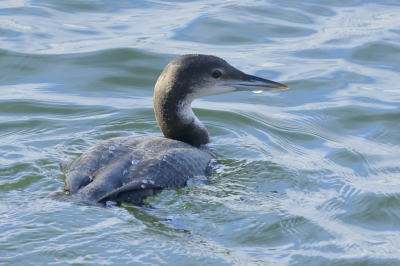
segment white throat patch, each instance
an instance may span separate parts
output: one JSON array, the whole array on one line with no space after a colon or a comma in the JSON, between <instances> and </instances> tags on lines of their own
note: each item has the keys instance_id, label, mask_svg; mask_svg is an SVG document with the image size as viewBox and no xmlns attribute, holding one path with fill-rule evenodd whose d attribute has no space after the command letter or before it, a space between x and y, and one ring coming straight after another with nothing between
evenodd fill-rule
<instances>
[{"instance_id":1,"label":"white throat patch","mask_svg":"<svg viewBox=\"0 0 400 266\"><path fill-rule=\"evenodd\" d=\"M194 93L188 95L180 104L180 106L179 111L181 119L187 123L195 123L197 127L205 128L204 126L192 111L191 104L195 99L206 96L210 96L215 95L224 94L236 91L236 88L232 86L226 85L216 85L209 87L205 87L197 89Z\"/></svg>"}]
</instances>

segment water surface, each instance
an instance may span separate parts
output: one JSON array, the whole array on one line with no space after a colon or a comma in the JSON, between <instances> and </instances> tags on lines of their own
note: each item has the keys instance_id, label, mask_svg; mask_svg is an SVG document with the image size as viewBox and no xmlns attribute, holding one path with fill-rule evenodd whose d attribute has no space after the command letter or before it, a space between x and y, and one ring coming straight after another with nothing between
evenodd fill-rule
<instances>
[{"instance_id":1,"label":"water surface","mask_svg":"<svg viewBox=\"0 0 400 266\"><path fill-rule=\"evenodd\" d=\"M218 265L400 265L400 94L400 1L342 1L259 1L255 0L207 1L133 1L87 0L83 1L39 0L3 0L0 4L0 212L0 263L5 265L48 264L120 265L125 264ZM174 57L187 53L215 54L247 73L278 81L291 86L289 91L254 94L246 92L209 97L193 102L194 112L203 121L212 137L212 148L217 150L220 161L208 184L197 184L178 190L169 190L146 200L147 209L129 205L104 209L48 201L47 196L64 188L64 168L95 143L114 137L162 136L154 118L152 98L154 84L162 70Z\"/></svg>"}]
</instances>

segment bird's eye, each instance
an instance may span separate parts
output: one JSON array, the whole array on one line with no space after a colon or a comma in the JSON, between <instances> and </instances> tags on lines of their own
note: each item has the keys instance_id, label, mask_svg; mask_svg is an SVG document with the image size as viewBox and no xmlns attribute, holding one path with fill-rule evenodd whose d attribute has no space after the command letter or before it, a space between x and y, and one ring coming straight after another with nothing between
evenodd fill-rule
<instances>
[{"instance_id":1,"label":"bird's eye","mask_svg":"<svg viewBox=\"0 0 400 266\"><path fill-rule=\"evenodd\" d=\"M220 70L216 69L217 70L213 70L212 75L212 77L216 79L221 77L222 76L222 72Z\"/></svg>"}]
</instances>

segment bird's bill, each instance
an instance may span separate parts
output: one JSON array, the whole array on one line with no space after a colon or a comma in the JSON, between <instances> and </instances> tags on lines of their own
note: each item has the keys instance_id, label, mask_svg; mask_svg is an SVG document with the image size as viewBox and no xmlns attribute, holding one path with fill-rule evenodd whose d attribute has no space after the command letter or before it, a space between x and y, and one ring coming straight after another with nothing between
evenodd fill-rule
<instances>
[{"instance_id":1,"label":"bird's bill","mask_svg":"<svg viewBox=\"0 0 400 266\"><path fill-rule=\"evenodd\" d=\"M236 88L237 91L267 91L282 90L286 90L290 88L290 87L280 83L265 79L254 76L248 75L246 73L246 75L243 79L239 80L233 84L231 85Z\"/></svg>"}]
</instances>

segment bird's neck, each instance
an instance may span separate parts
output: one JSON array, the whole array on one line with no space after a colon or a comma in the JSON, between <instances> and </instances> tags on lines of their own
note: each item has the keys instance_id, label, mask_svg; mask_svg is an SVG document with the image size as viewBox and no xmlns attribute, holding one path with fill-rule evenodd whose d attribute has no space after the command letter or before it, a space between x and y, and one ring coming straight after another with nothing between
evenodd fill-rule
<instances>
[{"instance_id":1,"label":"bird's neck","mask_svg":"<svg viewBox=\"0 0 400 266\"><path fill-rule=\"evenodd\" d=\"M209 135L205 127L195 115L192 110L191 105L192 99L186 95L178 88L157 88L157 84L154 95L154 109L157 122L165 137L184 142L194 146L199 146L209 142Z\"/></svg>"}]
</instances>

